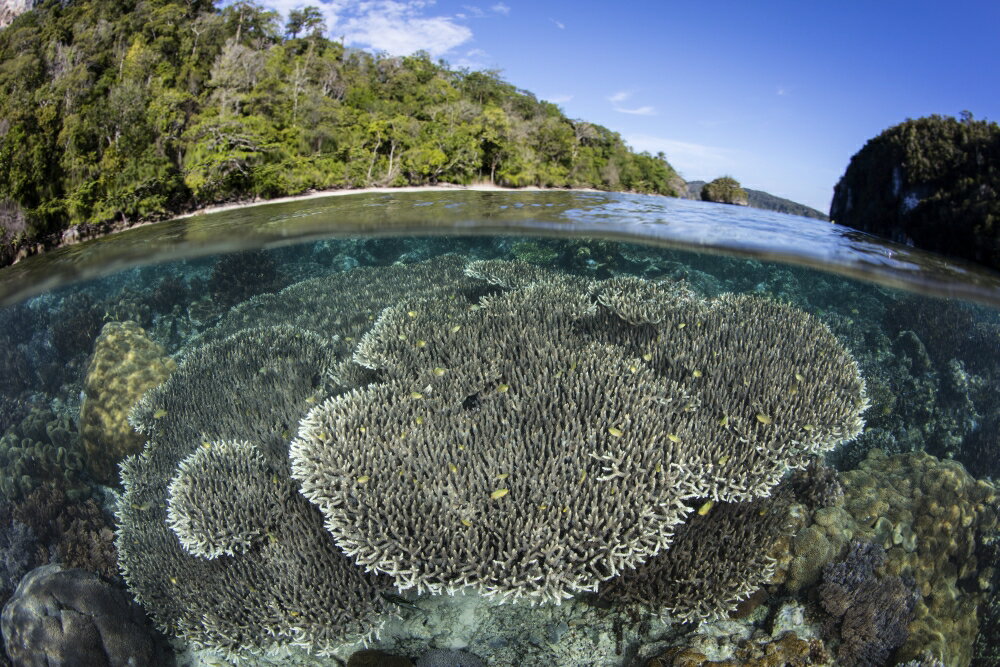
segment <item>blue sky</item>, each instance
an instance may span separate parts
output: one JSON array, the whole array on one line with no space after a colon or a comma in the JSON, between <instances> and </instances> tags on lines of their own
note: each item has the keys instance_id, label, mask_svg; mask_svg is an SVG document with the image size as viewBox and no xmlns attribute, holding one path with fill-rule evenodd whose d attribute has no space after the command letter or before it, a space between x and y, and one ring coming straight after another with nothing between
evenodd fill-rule
<instances>
[{"instance_id":1,"label":"blue sky","mask_svg":"<svg viewBox=\"0 0 1000 667\"><path fill-rule=\"evenodd\" d=\"M358 47L403 55L422 48L456 66L502 70L503 79L558 104L568 116L599 123L619 132L633 148L663 153L688 181L732 175L747 187L765 190L826 211L835 185L852 155L881 130L906 119L935 113L956 116L967 108L977 118L1000 119L1000 1L967 2L878 1L710 2L593 2L402 0L349 1L267 0L263 3L282 11L311 4L324 10L330 35Z\"/></svg>"}]
</instances>

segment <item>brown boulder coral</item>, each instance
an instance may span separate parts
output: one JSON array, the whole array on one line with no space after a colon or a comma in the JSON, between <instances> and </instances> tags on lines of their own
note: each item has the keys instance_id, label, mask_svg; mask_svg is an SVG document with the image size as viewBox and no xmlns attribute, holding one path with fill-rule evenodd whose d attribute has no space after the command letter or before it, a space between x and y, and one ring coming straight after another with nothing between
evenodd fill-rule
<instances>
[{"instance_id":1,"label":"brown boulder coral","mask_svg":"<svg viewBox=\"0 0 1000 667\"><path fill-rule=\"evenodd\" d=\"M145 392L163 382L176 369L176 363L166 355L162 347L147 337L145 331L135 322L108 322L97 339L87 372L84 388L85 397L81 407L80 431L87 456L87 467L96 480L106 483L115 479L117 463L126 456L141 450L143 439L132 430L128 422L128 412Z\"/></svg>"}]
</instances>

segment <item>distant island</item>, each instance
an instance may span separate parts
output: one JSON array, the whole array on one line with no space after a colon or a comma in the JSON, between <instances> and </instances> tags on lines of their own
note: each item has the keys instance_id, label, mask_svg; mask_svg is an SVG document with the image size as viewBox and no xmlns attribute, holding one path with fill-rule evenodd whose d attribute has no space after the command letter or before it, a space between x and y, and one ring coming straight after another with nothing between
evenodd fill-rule
<instances>
[{"instance_id":1,"label":"distant island","mask_svg":"<svg viewBox=\"0 0 1000 667\"><path fill-rule=\"evenodd\" d=\"M817 210L796 202L776 196L766 192L742 187L746 194L749 207L774 211L828 221L829 217ZM697 180L686 182L687 198L701 200L702 189L706 186L706 181Z\"/></svg>"},{"instance_id":2,"label":"distant island","mask_svg":"<svg viewBox=\"0 0 1000 667\"><path fill-rule=\"evenodd\" d=\"M0 35L0 264L60 238L66 229L113 228L169 217L212 204L274 198L320 190L447 183L594 189L682 196L686 185L663 155L631 151L617 133L591 122L568 119L557 106L503 81L497 72L454 69L422 52L402 58L364 52L323 37L323 16L314 6L294 11L283 24L277 13L243 0L218 8L205 0L125 4L114 0L77 0L69 3L46 3L16 16Z\"/></svg>"}]
</instances>

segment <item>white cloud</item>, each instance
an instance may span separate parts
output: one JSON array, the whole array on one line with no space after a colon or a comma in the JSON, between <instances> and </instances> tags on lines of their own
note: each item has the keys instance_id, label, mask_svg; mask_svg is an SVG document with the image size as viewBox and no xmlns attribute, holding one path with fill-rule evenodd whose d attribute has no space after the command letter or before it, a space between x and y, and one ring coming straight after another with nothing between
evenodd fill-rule
<instances>
[{"instance_id":1,"label":"white cloud","mask_svg":"<svg viewBox=\"0 0 1000 667\"><path fill-rule=\"evenodd\" d=\"M459 68L467 68L471 70L479 70L487 68L485 61L490 57L487 52L481 49L471 49L452 61L452 65Z\"/></svg>"},{"instance_id":2,"label":"white cloud","mask_svg":"<svg viewBox=\"0 0 1000 667\"><path fill-rule=\"evenodd\" d=\"M562 30L566 27L564 23L555 19L550 19L550 20L558 29Z\"/></svg>"},{"instance_id":3,"label":"white cloud","mask_svg":"<svg viewBox=\"0 0 1000 667\"><path fill-rule=\"evenodd\" d=\"M473 37L471 29L457 22L459 15L426 16L426 10L434 4L429 0L377 0L362 2L348 2L344 0L325 1L321 0L319 6L325 17L329 34L337 38L343 37L346 43L398 55L407 55L423 49L436 58L468 41ZM286 17L290 9L300 8L309 4L308 0L265 0L266 6L276 10ZM474 15L484 15L483 10L467 5L465 9Z\"/></svg>"},{"instance_id":4,"label":"white cloud","mask_svg":"<svg viewBox=\"0 0 1000 667\"><path fill-rule=\"evenodd\" d=\"M499 2L491 6L491 10L495 13L505 15L509 15L511 8L502 2Z\"/></svg>"},{"instance_id":5,"label":"white cloud","mask_svg":"<svg viewBox=\"0 0 1000 667\"><path fill-rule=\"evenodd\" d=\"M654 107L646 105L635 108L631 109L615 106L614 110L621 113L636 115L643 115L647 116L652 115L657 115Z\"/></svg>"},{"instance_id":6,"label":"white cloud","mask_svg":"<svg viewBox=\"0 0 1000 667\"><path fill-rule=\"evenodd\" d=\"M611 102L616 104L626 100L630 97L631 93L626 91L620 91L613 94L606 99Z\"/></svg>"},{"instance_id":7,"label":"white cloud","mask_svg":"<svg viewBox=\"0 0 1000 667\"><path fill-rule=\"evenodd\" d=\"M554 104L562 104L570 101L573 99L573 95L553 95L542 98Z\"/></svg>"},{"instance_id":8,"label":"white cloud","mask_svg":"<svg viewBox=\"0 0 1000 667\"><path fill-rule=\"evenodd\" d=\"M733 170L737 165L736 155L732 150L701 144L647 135L626 136L626 142L637 150L649 152L655 154L662 151L666 156L668 161L689 180L703 179L710 180Z\"/></svg>"}]
</instances>

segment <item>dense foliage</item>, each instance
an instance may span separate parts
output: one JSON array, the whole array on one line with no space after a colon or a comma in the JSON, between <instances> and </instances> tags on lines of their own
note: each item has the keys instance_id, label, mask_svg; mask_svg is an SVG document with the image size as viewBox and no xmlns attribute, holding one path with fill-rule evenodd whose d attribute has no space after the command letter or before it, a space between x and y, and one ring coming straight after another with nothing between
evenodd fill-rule
<instances>
[{"instance_id":1,"label":"dense foliage","mask_svg":"<svg viewBox=\"0 0 1000 667\"><path fill-rule=\"evenodd\" d=\"M747 193L736 179L728 176L724 176L716 179L704 185L701 189L700 196L703 201L723 203L741 205L745 206L749 205Z\"/></svg>"},{"instance_id":2,"label":"dense foliage","mask_svg":"<svg viewBox=\"0 0 1000 667\"><path fill-rule=\"evenodd\" d=\"M0 32L0 237L9 252L12 239L36 239L76 224L153 219L209 203L294 194L313 189L448 183L491 183L510 186L584 187L678 195L683 185L663 156L632 153L617 134L595 124L567 119L557 107L503 81L496 72L454 70L422 53L400 58L364 53L323 37L322 16L312 8L293 11L284 26L276 13L244 0L217 9L211 0L82 0L65 4L48 0Z\"/></svg>"},{"instance_id":3,"label":"dense foliage","mask_svg":"<svg viewBox=\"0 0 1000 667\"><path fill-rule=\"evenodd\" d=\"M966 112L961 120L936 115L907 121L890 128L871 140L853 157L835 189L830 215L836 222L945 254L966 258L1000 270L1000 127L994 122L976 121Z\"/></svg>"}]
</instances>

